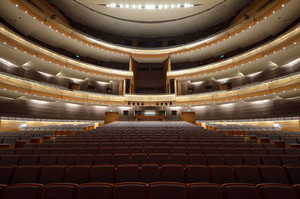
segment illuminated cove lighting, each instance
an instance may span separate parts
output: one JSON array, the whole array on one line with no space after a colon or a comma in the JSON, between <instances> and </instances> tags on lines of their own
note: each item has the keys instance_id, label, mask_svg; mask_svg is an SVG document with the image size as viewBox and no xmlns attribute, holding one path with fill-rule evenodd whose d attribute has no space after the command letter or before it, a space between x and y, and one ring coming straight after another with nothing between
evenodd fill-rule
<instances>
[{"instance_id":1,"label":"illuminated cove lighting","mask_svg":"<svg viewBox=\"0 0 300 199\"><path fill-rule=\"evenodd\" d=\"M167 9L184 8L189 8L194 7L194 4L185 3L183 4L161 4L157 5L153 4L143 4L145 5L139 4L122 4L110 3L112 4L107 4L104 6L111 8L117 8L134 9L144 9L148 10L161 9Z\"/></svg>"}]
</instances>

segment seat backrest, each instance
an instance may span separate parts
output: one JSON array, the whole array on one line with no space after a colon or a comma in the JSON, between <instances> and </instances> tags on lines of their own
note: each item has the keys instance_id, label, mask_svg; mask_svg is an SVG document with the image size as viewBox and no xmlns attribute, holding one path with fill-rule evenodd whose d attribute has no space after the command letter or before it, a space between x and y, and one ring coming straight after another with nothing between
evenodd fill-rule
<instances>
[{"instance_id":1,"label":"seat backrest","mask_svg":"<svg viewBox=\"0 0 300 199\"><path fill-rule=\"evenodd\" d=\"M76 192L77 184L65 183L56 183L52 184L49 184L45 185L41 195L40 199L75 199L76 195Z\"/></svg>"},{"instance_id":2,"label":"seat backrest","mask_svg":"<svg viewBox=\"0 0 300 199\"><path fill-rule=\"evenodd\" d=\"M169 162L169 154L165 153L151 153L148 155L149 159L149 163L160 164L168 164Z\"/></svg>"},{"instance_id":3,"label":"seat backrest","mask_svg":"<svg viewBox=\"0 0 300 199\"><path fill-rule=\"evenodd\" d=\"M260 157L258 155L254 154L244 154L246 155L242 155L243 160L244 164L249 165L260 165L261 163Z\"/></svg>"},{"instance_id":4,"label":"seat backrest","mask_svg":"<svg viewBox=\"0 0 300 199\"><path fill-rule=\"evenodd\" d=\"M43 184L58 183L63 182L65 174L66 168L66 166L64 165L49 165L41 168L41 172L40 176L39 183Z\"/></svg>"},{"instance_id":5,"label":"seat backrest","mask_svg":"<svg viewBox=\"0 0 300 199\"><path fill-rule=\"evenodd\" d=\"M18 165L20 157L20 155L2 155L0 161L0 165Z\"/></svg>"},{"instance_id":6,"label":"seat backrest","mask_svg":"<svg viewBox=\"0 0 300 199\"><path fill-rule=\"evenodd\" d=\"M205 182L211 182L210 177L208 169L208 167L204 165L200 165L190 164L185 166L185 170L186 182L188 183Z\"/></svg>"},{"instance_id":7,"label":"seat backrest","mask_svg":"<svg viewBox=\"0 0 300 199\"><path fill-rule=\"evenodd\" d=\"M145 183L135 182L129 182L125 183L116 183L113 189L113 199L146 199L147 197L147 190L146 185Z\"/></svg>"},{"instance_id":8,"label":"seat backrest","mask_svg":"<svg viewBox=\"0 0 300 199\"><path fill-rule=\"evenodd\" d=\"M81 184L82 183L87 183L89 179L90 165L73 165L68 167L64 182L71 183Z\"/></svg>"},{"instance_id":9,"label":"seat backrest","mask_svg":"<svg viewBox=\"0 0 300 199\"><path fill-rule=\"evenodd\" d=\"M182 165L170 164L165 164L161 165L161 181L172 182L180 182L184 183L185 182L184 167Z\"/></svg>"},{"instance_id":10,"label":"seat backrest","mask_svg":"<svg viewBox=\"0 0 300 199\"><path fill-rule=\"evenodd\" d=\"M68 148L65 153L68 154L81 154L82 150L83 149L78 147L74 147L72 148Z\"/></svg>"},{"instance_id":11,"label":"seat backrest","mask_svg":"<svg viewBox=\"0 0 300 199\"><path fill-rule=\"evenodd\" d=\"M251 152L250 148L236 148L234 149L236 154L250 154Z\"/></svg>"},{"instance_id":12,"label":"seat backrest","mask_svg":"<svg viewBox=\"0 0 300 199\"><path fill-rule=\"evenodd\" d=\"M50 155L46 154L44 155L40 155L39 164L41 165L45 165L43 166L47 165L51 165L56 164L57 160L57 155L49 154Z\"/></svg>"},{"instance_id":13,"label":"seat backrest","mask_svg":"<svg viewBox=\"0 0 300 199\"><path fill-rule=\"evenodd\" d=\"M113 147L100 147L98 151L99 154L112 154L113 152Z\"/></svg>"},{"instance_id":14,"label":"seat backrest","mask_svg":"<svg viewBox=\"0 0 300 199\"><path fill-rule=\"evenodd\" d=\"M131 163L134 164L143 164L147 163L148 159L148 157L146 153L133 153L135 154L131 154Z\"/></svg>"},{"instance_id":15,"label":"seat backrest","mask_svg":"<svg viewBox=\"0 0 300 199\"><path fill-rule=\"evenodd\" d=\"M298 165L300 164L300 160L298 156L299 155L281 155L279 156L282 163L282 165Z\"/></svg>"},{"instance_id":16,"label":"seat backrest","mask_svg":"<svg viewBox=\"0 0 300 199\"><path fill-rule=\"evenodd\" d=\"M206 156L206 160L208 165L217 164L224 164L224 160L222 155L218 154L207 154Z\"/></svg>"},{"instance_id":17,"label":"seat backrest","mask_svg":"<svg viewBox=\"0 0 300 199\"><path fill-rule=\"evenodd\" d=\"M115 182L138 182L139 180L139 166L135 164L125 164L123 165L119 165L116 167L115 178Z\"/></svg>"},{"instance_id":18,"label":"seat backrest","mask_svg":"<svg viewBox=\"0 0 300 199\"><path fill-rule=\"evenodd\" d=\"M49 153L50 154L64 154L66 150L66 148L50 148Z\"/></svg>"},{"instance_id":19,"label":"seat backrest","mask_svg":"<svg viewBox=\"0 0 300 199\"><path fill-rule=\"evenodd\" d=\"M288 165L290 166L285 166L285 170L286 170L288 176L291 183L292 184L300 184L300 166L298 165Z\"/></svg>"},{"instance_id":20,"label":"seat backrest","mask_svg":"<svg viewBox=\"0 0 300 199\"><path fill-rule=\"evenodd\" d=\"M160 171L159 166L158 164L154 164L148 163L150 164L145 164L141 165L141 175L140 180L141 178L141 182L149 183L150 182L156 182L160 180L160 174L159 176Z\"/></svg>"},{"instance_id":21,"label":"seat backrest","mask_svg":"<svg viewBox=\"0 0 300 199\"><path fill-rule=\"evenodd\" d=\"M300 154L300 149L298 148L286 148L284 149L285 153L285 154L290 155L296 155Z\"/></svg>"},{"instance_id":22,"label":"seat backrest","mask_svg":"<svg viewBox=\"0 0 300 199\"><path fill-rule=\"evenodd\" d=\"M213 183L217 183L221 184L228 183L236 182L234 174L231 166L223 165L212 165L208 167L211 175L211 179Z\"/></svg>"},{"instance_id":23,"label":"seat backrest","mask_svg":"<svg viewBox=\"0 0 300 199\"><path fill-rule=\"evenodd\" d=\"M190 154L188 155L189 159L189 164L196 164L203 165L207 165L207 163L204 155L202 154Z\"/></svg>"},{"instance_id":24,"label":"seat backrest","mask_svg":"<svg viewBox=\"0 0 300 199\"><path fill-rule=\"evenodd\" d=\"M260 156L261 158L262 164L267 165L281 165L281 163L278 155L262 155Z\"/></svg>"},{"instance_id":25,"label":"seat backrest","mask_svg":"<svg viewBox=\"0 0 300 199\"><path fill-rule=\"evenodd\" d=\"M256 185L252 184L238 183L230 183L226 184L223 184L222 187L223 193L224 191L225 198L232 199L259 199L259 195Z\"/></svg>"},{"instance_id":26,"label":"seat backrest","mask_svg":"<svg viewBox=\"0 0 300 199\"><path fill-rule=\"evenodd\" d=\"M35 148L33 152L33 154L48 154L49 152L49 148Z\"/></svg>"},{"instance_id":27,"label":"seat backrest","mask_svg":"<svg viewBox=\"0 0 300 199\"><path fill-rule=\"evenodd\" d=\"M283 167L274 165L266 166L268 165L263 165L259 166L260 173L262 178L262 181L265 183L276 183L289 184L289 181L286 173Z\"/></svg>"},{"instance_id":28,"label":"seat backrest","mask_svg":"<svg viewBox=\"0 0 300 199\"><path fill-rule=\"evenodd\" d=\"M39 155L22 155L20 158L19 165L36 165L38 163L39 159Z\"/></svg>"},{"instance_id":29,"label":"seat backrest","mask_svg":"<svg viewBox=\"0 0 300 199\"><path fill-rule=\"evenodd\" d=\"M129 154L114 154L112 157L112 164L118 165L121 164L128 164L129 162Z\"/></svg>"},{"instance_id":30,"label":"seat backrest","mask_svg":"<svg viewBox=\"0 0 300 199\"><path fill-rule=\"evenodd\" d=\"M112 158L112 154L97 154L96 156L95 154L94 160L94 164L111 164Z\"/></svg>"},{"instance_id":31,"label":"seat backrest","mask_svg":"<svg viewBox=\"0 0 300 199\"><path fill-rule=\"evenodd\" d=\"M0 151L0 155L11 155L16 154L16 148L1 148Z\"/></svg>"},{"instance_id":32,"label":"seat backrest","mask_svg":"<svg viewBox=\"0 0 300 199\"><path fill-rule=\"evenodd\" d=\"M112 197L112 185L107 183L86 183L84 184L80 184L78 188L78 197L75 199L97 199L95 198L111 199Z\"/></svg>"},{"instance_id":33,"label":"seat backrest","mask_svg":"<svg viewBox=\"0 0 300 199\"><path fill-rule=\"evenodd\" d=\"M188 149L184 147L172 147L172 151L174 154L177 153L186 154L187 150ZM200 146L199 148L198 146L197 149L201 150ZM187 148L192 148L193 147L189 147Z\"/></svg>"},{"instance_id":34,"label":"seat backrest","mask_svg":"<svg viewBox=\"0 0 300 199\"><path fill-rule=\"evenodd\" d=\"M3 197L5 190L6 192L7 186L3 184L0 184L0 198L4 198ZM1 139L0 137L0 141L1 143Z\"/></svg>"},{"instance_id":35,"label":"seat backrest","mask_svg":"<svg viewBox=\"0 0 300 199\"><path fill-rule=\"evenodd\" d=\"M257 184L261 183L261 179L260 178L258 169L256 166L248 165L237 165L233 167L234 169L235 174L237 181L237 182L248 183Z\"/></svg>"},{"instance_id":36,"label":"seat backrest","mask_svg":"<svg viewBox=\"0 0 300 199\"><path fill-rule=\"evenodd\" d=\"M18 150L17 148L16 154L28 155L33 153L33 148L19 148Z\"/></svg>"},{"instance_id":37,"label":"seat backrest","mask_svg":"<svg viewBox=\"0 0 300 199\"><path fill-rule=\"evenodd\" d=\"M16 168L16 166L14 165L1 165L0 168L0 184L9 184L11 180L13 174Z\"/></svg>"},{"instance_id":38,"label":"seat backrest","mask_svg":"<svg viewBox=\"0 0 300 199\"><path fill-rule=\"evenodd\" d=\"M40 171L41 167L42 166L36 165L31 165L29 166L21 166L17 167L13 175L11 182L11 184L28 183L37 183L38 181Z\"/></svg>"},{"instance_id":39,"label":"seat backrest","mask_svg":"<svg viewBox=\"0 0 300 199\"><path fill-rule=\"evenodd\" d=\"M292 186L284 184L267 183L265 184L261 184L257 185L259 191L263 199L297 199L296 193Z\"/></svg>"},{"instance_id":40,"label":"seat backrest","mask_svg":"<svg viewBox=\"0 0 300 199\"><path fill-rule=\"evenodd\" d=\"M3 199L38 199L41 191L44 185L31 183L27 183L25 184L20 184L12 185L8 186L3 195Z\"/></svg>"},{"instance_id":41,"label":"seat backrest","mask_svg":"<svg viewBox=\"0 0 300 199\"><path fill-rule=\"evenodd\" d=\"M221 187L219 184L211 183L194 183L188 185L189 199L223 199L223 197Z\"/></svg>"},{"instance_id":42,"label":"seat backrest","mask_svg":"<svg viewBox=\"0 0 300 199\"><path fill-rule=\"evenodd\" d=\"M135 146L131 147L129 147L129 152L130 154L137 153L143 153L144 151L143 147Z\"/></svg>"},{"instance_id":43,"label":"seat backrest","mask_svg":"<svg viewBox=\"0 0 300 199\"><path fill-rule=\"evenodd\" d=\"M76 156L73 154L63 154L59 156L58 155L57 164L64 165L73 165L75 164Z\"/></svg>"},{"instance_id":44,"label":"seat backrest","mask_svg":"<svg viewBox=\"0 0 300 199\"><path fill-rule=\"evenodd\" d=\"M188 163L188 158L186 154L174 154L176 153L170 155L171 163L174 164L179 164L184 165Z\"/></svg>"},{"instance_id":45,"label":"seat backrest","mask_svg":"<svg viewBox=\"0 0 300 199\"><path fill-rule=\"evenodd\" d=\"M82 164L93 165L94 163L94 155L92 154L79 154L78 156L77 154L76 163L77 164Z\"/></svg>"},{"instance_id":46,"label":"seat backrest","mask_svg":"<svg viewBox=\"0 0 300 199\"><path fill-rule=\"evenodd\" d=\"M257 155L263 154L267 154L267 150L264 148L251 148L252 155L253 154L259 154Z\"/></svg>"},{"instance_id":47,"label":"seat backrest","mask_svg":"<svg viewBox=\"0 0 300 199\"><path fill-rule=\"evenodd\" d=\"M223 154L224 160L226 165L238 165L243 164L241 156L237 154L225 154L224 156Z\"/></svg>"},{"instance_id":48,"label":"seat backrest","mask_svg":"<svg viewBox=\"0 0 300 199\"><path fill-rule=\"evenodd\" d=\"M91 169L90 182L99 182L112 183L114 182L115 170L115 166L113 165L95 165L91 167Z\"/></svg>"},{"instance_id":49,"label":"seat backrest","mask_svg":"<svg viewBox=\"0 0 300 199\"><path fill-rule=\"evenodd\" d=\"M187 199L187 189L185 185L185 184L180 183L162 182L153 182L155 183L150 183L148 189L148 199L164 199L168 198L177 199Z\"/></svg>"},{"instance_id":50,"label":"seat backrest","mask_svg":"<svg viewBox=\"0 0 300 199\"><path fill-rule=\"evenodd\" d=\"M284 154L284 150L281 148L269 148L267 149L268 153L268 154L277 155L283 155Z\"/></svg>"},{"instance_id":51,"label":"seat backrest","mask_svg":"<svg viewBox=\"0 0 300 199\"><path fill-rule=\"evenodd\" d=\"M202 153L205 154L217 154L218 152L217 148L213 147L202 147Z\"/></svg>"},{"instance_id":52,"label":"seat backrest","mask_svg":"<svg viewBox=\"0 0 300 199\"><path fill-rule=\"evenodd\" d=\"M87 148L83 148L82 153L85 154L97 154L98 150L98 148L96 147L85 147Z\"/></svg>"}]
</instances>

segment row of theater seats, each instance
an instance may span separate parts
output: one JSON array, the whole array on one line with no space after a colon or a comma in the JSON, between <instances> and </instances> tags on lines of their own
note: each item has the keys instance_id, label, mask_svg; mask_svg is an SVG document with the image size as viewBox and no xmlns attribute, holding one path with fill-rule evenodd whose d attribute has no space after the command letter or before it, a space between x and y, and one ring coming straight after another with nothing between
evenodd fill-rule
<instances>
[{"instance_id":1,"label":"row of theater seats","mask_svg":"<svg viewBox=\"0 0 300 199\"><path fill-rule=\"evenodd\" d=\"M143 164L148 163L165 164L169 163L186 165L184 164L201 164L205 165L218 164L234 165L238 164L257 165L265 165L269 164L276 165L300 165L300 155L268 155L246 154L242 155L238 154L205 154L207 155L199 154L176 154L152 153L148 154L144 153L135 153L133 154L77 154L50 154L18 155L0 155L0 165L22 165L39 164L43 165L58 164L64 164L68 165L79 164L92 164L90 165L99 164L126 164L130 163L135 164Z\"/></svg>"},{"instance_id":2,"label":"row of theater seats","mask_svg":"<svg viewBox=\"0 0 300 199\"><path fill-rule=\"evenodd\" d=\"M88 138L83 140L84 139L78 140L74 139L63 142L56 141L55 143L50 143L46 140L42 143L28 143L23 146L26 148L40 148L67 147L65 148L74 147L144 147L148 146L163 147L203 147L201 148L208 147L227 147L260 148L272 148L278 146L273 143L257 143L257 141L252 141L246 144L245 141L236 141L229 139L227 142L225 139L220 141L218 140L212 141L208 139L198 142L195 140L191 142L185 141L175 142L169 141L171 142L162 142L154 141L150 142L146 141L137 142L133 141L129 142L114 141L108 142L98 142L92 138Z\"/></svg>"},{"instance_id":3,"label":"row of theater seats","mask_svg":"<svg viewBox=\"0 0 300 199\"><path fill-rule=\"evenodd\" d=\"M104 182L108 183L129 182L143 182L147 183L160 181L189 183L204 182L210 182L222 184L227 183L239 182L255 184L266 183L300 184L300 165L289 166L263 165L259 166L243 165L236 165L232 166L224 165L212 165L208 166L202 165L190 165L164 164L159 166L158 164L144 164L140 166L135 164L113 165L73 165L69 166L65 165L54 165L42 166L38 165L16 166L0 166L0 184L35 183L39 183L43 184L63 182L74 183L78 184L90 182Z\"/></svg>"},{"instance_id":4,"label":"row of theater seats","mask_svg":"<svg viewBox=\"0 0 300 199\"><path fill-rule=\"evenodd\" d=\"M262 148L264 147L256 148L230 147L161 147L151 146L139 147L133 146L135 147L53 147L21 148L6 148L0 149L0 155L24 154L112 154L127 153L131 154L136 153L145 153L149 154L152 153L162 153L173 154L177 153L188 154L259 154L264 155L268 154L273 155L283 155L285 154L290 155L295 154L300 154L300 148Z\"/></svg>"},{"instance_id":5,"label":"row of theater seats","mask_svg":"<svg viewBox=\"0 0 300 199\"><path fill-rule=\"evenodd\" d=\"M43 185L41 184L19 184L7 186L3 185L0 185L0 199L83 199L242 199L300 199L299 193L300 187L299 185L292 186L281 184L262 184L256 185L240 183L231 183L222 185L210 183L202 183L188 184L165 182L156 182L151 184L139 183L118 183L113 185L104 183L89 183L83 184L59 183Z\"/></svg>"}]
</instances>

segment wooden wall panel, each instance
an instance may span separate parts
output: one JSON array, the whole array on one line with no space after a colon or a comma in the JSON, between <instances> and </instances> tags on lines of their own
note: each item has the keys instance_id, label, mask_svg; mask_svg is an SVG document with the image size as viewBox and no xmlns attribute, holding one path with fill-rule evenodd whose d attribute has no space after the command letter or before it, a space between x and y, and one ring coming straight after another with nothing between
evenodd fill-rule
<instances>
[{"instance_id":1,"label":"wooden wall panel","mask_svg":"<svg viewBox=\"0 0 300 199\"><path fill-rule=\"evenodd\" d=\"M105 124L107 124L118 120L119 118L119 113L117 112L105 112Z\"/></svg>"},{"instance_id":2,"label":"wooden wall panel","mask_svg":"<svg viewBox=\"0 0 300 199\"><path fill-rule=\"evenodd\" d=\"M195 112L182 112L181 114L181 118L182 120L190 123L195 124Z\"/></svg>"}]
</instances>

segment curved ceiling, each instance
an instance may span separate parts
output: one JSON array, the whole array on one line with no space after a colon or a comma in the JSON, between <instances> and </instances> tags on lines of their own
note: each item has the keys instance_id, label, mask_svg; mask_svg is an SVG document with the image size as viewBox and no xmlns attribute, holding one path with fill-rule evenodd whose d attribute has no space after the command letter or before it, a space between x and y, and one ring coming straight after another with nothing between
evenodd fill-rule
<instances>
[{"instance_id":1,"label":"curved ceiling","mask_svg":"<svg viewBox=\"0 0 300 199\"><path fill-rule=\"evenodd\" d=\"M157 0L152 0L151 4L147 2L139 0L133 0L129 1L122 0L115 2L109 0L101 1L101 5L98 0L74 0L70 1L50 0L50 1L72 19L95 29L119 35L135 37L144 37L148 38L174 36L182 35L197 31L205 30L216 25L221 22L226 20L233 16L242 8L246 5L252 1L250 0L192 0L188 2L165 0L161 1ZM174 5L174 8L158 9L159 5ZM144 7L140 9L132 8L133 5L140 5ZM192 7L184 7L184 3L188 3L195 6ZM158 8L146 9L145 6L155 6ZM115 7L108 7L105 5L110 5L113 3L117 3ZM180 5L180 8L175 6ZM127 4L129 8L126 8Z\"/></svg>"}]
</instances>

